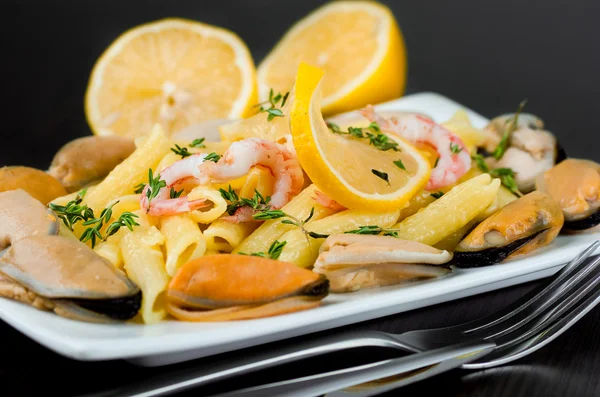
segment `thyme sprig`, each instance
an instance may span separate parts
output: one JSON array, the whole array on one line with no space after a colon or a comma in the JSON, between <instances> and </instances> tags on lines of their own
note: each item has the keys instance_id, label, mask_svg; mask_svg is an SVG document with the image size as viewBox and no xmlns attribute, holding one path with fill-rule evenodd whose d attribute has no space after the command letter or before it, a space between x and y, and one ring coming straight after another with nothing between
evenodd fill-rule
<instances>
[{"instance_id":1,"label":"thyme sprig","mask_svg":"<svg viewBox=\"0 0 600 397\"><path fill-rule=\"evenodd\" d=\"M502 158L508 146L508 142L511 134L517 129L518 122L518 118L521 113L527 102L527 99L524 99L519 105L517 110L514 115L514 116L507 120L504 132L502 137L498 145L492 154L495 159L498 160Z\"/></svg>"},{"instance_id":2,"label":"thyme sprig","mask_svg":"<svg viewBox=\"0 0 600 397\"><path fill-rule=\"evenodd\" d=\"M348 131L343 131L337 124L329 122L326 124L332 132L341 135L349 135L356 138L364 139L368 139L370 144L380 150L385 151L391 150L396 151L401 151L398 147L398 143L391 139L385 134L382 133L379 125L375 122L371 122L368 127L364 128L356 127L348 127Z\"/></svg>"},{"instance_id":3,"label":"thyme sprig","mask_svg":"<svg viewBox=\"0 0 600 397\"><path fill-rule=\"evenodd\" d=\"M515 174L511 168L498 168L490 170L488 166L485 161L484 157L480 154L476 154L471 157L482 172L489 173L491 177L499 178L504 186L515 195L520 196L524 195L519 190L514 178Z\"/></svg>"},{"instance_id":4,"label":"thyme sprig","mask_svg":"<svg viewBox=\"0 0 600 397\"><path fill-rule=\"evenodd\" d=\"M216 163L219 161L222 156L214 152L210 152L204 159L204 161L212 161Z\"/></svg>"},{"instance_id":5,"label":"thyme sprig","mask_svg":"<svg viewBox=\"0 0 600 397\"><path fill-rule=\"evenodd\" d=\"M230 184L227 190L220 188L219 191L222 197L229 202L227 209L227 214L232 215L240 208L246 206L250 207L256 211L262 212L270 209L271 196L264 197L255 189L253 197L249 199L245 198L240 198Z\"/></svg>"},{"instance_id":6,"label":"thyme sprig","mask_svg":"<svg viewBox=\"0 0 600 397\"><path fill-rule=\"evenodd\" d=\"M308 236L316 239L327 238L329 235L317 233L312 231L308 231L305 227L306 223L310 221L314 215L314 207L312 207L310 213L306 219L302 220L294 216L288 214L281 210L268 210L259 212L253 215L253 218L259 220L270 220L284 218L288 218L282 220L281 223L286 224L293 225L299 227L304 235L306 236L308 242Z\"/></svg>"},{"instance_id":7,"label":"thyme sprig","mask_svg":"<svg viewBox=\"0 0 600 397\"><path fill-rule=\"evenodd\" d=\"M284 115L282 110L288 98L289 92L283 94L279 93L275 94L272 88L269 92L269 100L258 104L260 107L259 112L267 112L267 120L272 121L276 117L283 117ZM263 106L270 103L270 107L265 107Z\"/></svg>"},{"instance_id":8,"label":"thyme sprig","mask_svg":"<svg viewBox=\"0 0 600 397\"><path fill-rule=\"evenodd\" d=\"M118 232L121 227L126 227L130 230L139 225L134 219L139 217L131 212L123 212L115 222L109 223L113 213L112 208L120 201L117 201L101 211L100 217L96 218L93 210L86 205L81 203L87 190L83 190L77 194L76 198L63 206L50 203L49 208L56 213L56 214L71 231L74 231L74 225L79 222L82 222L82 226L91 226L84 230L79 238L80 241L85 242L90 241L93 249L98 240L103 241ZM104 235L102 234L101 229L108 224L108 226Z\"/></svg>"},{"instance_id":9,"label":"thyme sprig","mask_svg":"<svg viewBox=\"0 0 600 397\"><path fill-rule=\"evenodd\" d=\"M146 196L148 200L148 206L147 213L150 209L150 205L151 200L155 198L159 194L159 190L167 186L166 182L160 178L160 173L154 178L153 173L151 167L148 172L148 188L146 191Z\"/></svg>"},{"instance_id":10,"label":"thyme sprig","mask_svg":"<svg viewBox=\"0 0 600 397\"><path fill-rule=\"evenodd\" d=\"M387 173L380 171L379 171L375 169L371 169L371 171L374 175L383 180L389 185L390 185L389 176Z\"/></svg>"},{"instance_id":11,"label":"thyme sprig","mask_svg":"<svg viewBox=\"0 0 600 397\"><path fill-rule=\"evenodd\" d=\"M74 230L74 225L79 222L84 222L94 217L93 210L84 204L81 204L88 189L83 189L77 194L75 199L70 201L65 206L51 203L47 206L61 219L67 228L72 231Z\"/></svg>"},{"instance_id":12,"label":"thyme sprig","mask_svg":"<svg viewBox=\"0 0 600 397\"><path fill-rule=\"evenodd\" d=\"M269 248L267 253L263 252L257 252L249 254L243 252L239 252L240 255L246 255L262 257L277 260L280 256L284 247L287 243L287 241L281 241L275 240Z\"/></svg>"},{"instance_id":13,"label":"thyme sprig","mask_svg":"<svg viewBox=\"0 0 600 397\"><path fill-rule=\"evenodd\" d=\"M389 236L398 238L398 229L388 229L375 225L369 225L367 226L361 226L357 229L344 232L346 234L353 234L374 235L378 235L382 234L385 236Z\"/></svg>"},{"instance_id":14,"label":"thyme sprig","mask_svg":"<svg viewBox=\"0 0 600 397\"><path fill-rule=\"evenodd\" d=\"M204 143L205 139L203 136L202 138L198 138L193 140L189 145L189 147L196 148L205 148L205 147Z\"/></svg>"},{"instance_id":15,"label":"thyme sprig","mask_svg":"<svg viewBox=\"0 0 600 397\"><path fill-rule=\"evenodd\" d=\"M182 159L192 155L192 153L185 147L181 147L177 144L175 144L175 147L170 149L171 151L180 156L181 156Z\"/></svg>"}]
</instances>

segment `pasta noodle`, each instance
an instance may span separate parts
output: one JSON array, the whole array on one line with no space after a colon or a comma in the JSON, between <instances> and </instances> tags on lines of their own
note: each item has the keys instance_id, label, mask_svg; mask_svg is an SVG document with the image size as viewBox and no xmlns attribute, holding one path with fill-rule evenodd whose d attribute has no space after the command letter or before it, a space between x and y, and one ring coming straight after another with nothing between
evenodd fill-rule
<instances>
[{"instance_id":1,"label":"pasta noodle","mask_svg":"<svg viewBox=\"0 0 600 397\"><path fill-rule=\"evenodd\" d=\"M310 232L315 232L321 234L339 234L351 230L357 229L361 226L366 225L377 225L383 228L388 228L394 224L398 218L400 210L384 212L376 212L360 210L346 210L306 224L305 229ZM295 227L295 229L285 233L278 239L282 242L285 241L286 243L280 256L279 260L293 263L301 267L311 267L317 258L320 247L325 240L312 238L305 235L301 229Z\"/></svg>"},{"instance_id":2,"label":"pasta noodle","mask_svg":"<svg viewBox=\"0 0 600 397\"><path fill-rule=\"evenodd\" d=\"M117 268L123 268L123 260L119 243L117 239L111 239L110 241L106 241L99 244L93 250L99 255L106 259Z\"/></svg>"},{"instance_id":3,"label":"pasta noodle","mask_svg":"<svg viewBox=\"0 0 600 397\"><path fill-rule=\"evenodd\" d=\"M189 200L205 199L211 203L208 207L192 211L188 214L195 222L207 224L214 221L226 212L227 208L227 203L218 190L203 186L198 186L191 191L187 196Z\"/></svg>"},{"instance_id":4,"label":"pasta noodle","mask_svg":"<svg viewBox=\"0 0 600 397\"><path fill-rule=\"evenodd\" d=\"M234 223L222 220L216 220L205 230L204 235L206 238L207 248L214 251L221 252L230 252L242 242L250 233L257 228L258 224L254 222Z\"/></svg>"},{"instance_id":5,"label":"pasta noodle","mask_svg":"<svg viewBox=\"0 0 600 397\"><path fill-rule=\"evenodd\" d=\"M126 273L142 290L142 306L139 314L145 324L160 322L166 315L164 293L170 279L165 270L165 265L162 252L160 247L165 241L164 237L156 227L145 228L141 226L135 228L133 232L127 230L119 241Z\"/></svg>"},{"instance_id":6,"label":"pasta noodle","mask_svg":"<svg viewBox=\"0 0 600 397\"><path fill-rule=\"evenodd\" d=\"M162 218L160 230L165 239L165 246L166 258L165 265L167 274L173 277L181 265L204 254L206 250L206 241L196 222L195 222L187 215L175 215Z\"/></svg>"},{"instance_id":7,"label":"pasta noodle","mask_svg":"<svg viewBox=\"0 0 600 397\"><path fill-rule=\"evenodd\" d=\"M282 224L280 219L266 221L251 234L237 247L233 251L233 253L246 252L246 253L261 252L267 252L270 245L282 235L286 232L296 228L292 225ZM316 203L313 198L317 189L314 184L308 187L301 192L281 209L286 213L300 219L306 219L310 213L311 210L314 206L314 215L307 225L334 213L335 211L329 208L324 207Z\"/></svg>"},{"instance_id":8,"label":"pasta noodle","mask_svg":"<svg viewBox=\"0 0 600 397\"><path fill-rule=\"evenodd\" d=\"M99 211L106 207L112 200L125 195L133 193L135 185L147 182L149 169L154 169L165 154L169 152L171 144L160 125L156 124L151 133L146 139L140 141L140 146L126 159L114 168L104 180L97 185L95 189L88 191L84 199L85 203L96 211Z\"/></svg>"}]
</instances>

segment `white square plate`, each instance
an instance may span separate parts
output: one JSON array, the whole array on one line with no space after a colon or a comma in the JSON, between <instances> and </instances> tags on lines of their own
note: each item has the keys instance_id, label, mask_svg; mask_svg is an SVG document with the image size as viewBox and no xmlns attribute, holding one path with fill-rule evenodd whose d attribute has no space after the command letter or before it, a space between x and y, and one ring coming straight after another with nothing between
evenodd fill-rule
<instances>
[{"instance_id":1,"label":"white square plate","mask_svg":"<svg viewBox=\"0 0 600 397\"><path fill-rule=\"evenodd\" d=\"M192 323L169 321L151 325L128 324L112 325L92 324L70 320L6 299L0 299L0 318L39 343L60 354L80 360L126 359L142 366L159 366L193 359L337 327L473 295L548 276L555 272L587 246L600 237L600 232L573 236L560 236L549 246L523 258L492 266L469 270L458 269L443 278L401 286L399 285L344 294L330 294L319 308L270 318L233 322L211 323ZM380 111L414 111L427 114L439 123L448 120L458 109L466 109L474 126L482 127L488 122L484 117L440 95L432 93L419 93L377 106Z\"/></svg>"}]
</instances>

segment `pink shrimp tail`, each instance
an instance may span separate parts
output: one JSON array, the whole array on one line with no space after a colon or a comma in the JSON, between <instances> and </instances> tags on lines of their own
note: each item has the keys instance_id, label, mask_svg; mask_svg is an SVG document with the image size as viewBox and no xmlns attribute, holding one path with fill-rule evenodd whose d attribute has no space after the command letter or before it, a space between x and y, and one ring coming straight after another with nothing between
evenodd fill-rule
<instances>
[{"instance_id":1,"label":"pink shrimp tail","mask_svg":"<svg viewBox=\"0 0 600 397\"><path fill-rule=\"evenodd\" d=\"M337 202L322 192L317 190L315 190L315 194L312 198L315 202L324 207L331 209L335 211L341 211L347 209L347 208Z\"/></svg>"}]
</instances>

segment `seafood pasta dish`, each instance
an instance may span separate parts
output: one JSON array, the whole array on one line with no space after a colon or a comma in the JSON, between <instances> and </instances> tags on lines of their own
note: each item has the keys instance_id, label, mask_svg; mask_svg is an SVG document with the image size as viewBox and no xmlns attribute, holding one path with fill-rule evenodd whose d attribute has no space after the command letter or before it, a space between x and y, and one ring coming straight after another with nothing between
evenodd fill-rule
<instances>
[{"instance_id":1,"label":"seafood pasta dish","mask_svg":"<svg viewBox=\"0 0 600 397\"><path fill-rule=\"evenodd\" d=\"M446 120L434 120L424 113L378 111L373 105L400 95L402 82L390 81L390 90L379 90L383 97L363 95L363 102L348 100L333 87L334 78L350 79L348 70L333 71L321 58L287 61L286 46L299 45L298 29L307 37L319 24L319 13L349 12L344 2L324 7L291 30L257 70L258 94L250 95L244 111L239 102L248 92L242 83L236 101L227 99L227 89L201 107L206 114L193 107L201 100L183 92L177 80L163 86L158 103L110 99L119 113L100 103L127 84L108 86L128 65L115 54L144 34L143 29L124 35L102 57L94 70L85 103L94 134L68 142L56 153L47 170L12 165L0 169L0 296L78 321L155 323L165 320L208 322L246 320L317 308L328 294L350 294L362 289L403 286L417 279L434 283L459 268L495 266L550 246L560 233L586 233L600 223L600 165L592 161L568 157L540 117L527 113L525 100L511 113L498 115L484 128L475 128L463 110ZM391 52L404 52L396 25L383 6L357 3L358 11L386 21ZM200 34L210 28L167 22ZM232 103L225 114L211 108L209 104ZM216 81L230 69L222 67L211 78ZM238 80L228 75L228 88ZM155 72L144 70L144 79Z\"/></svg>"}]
</instances>

